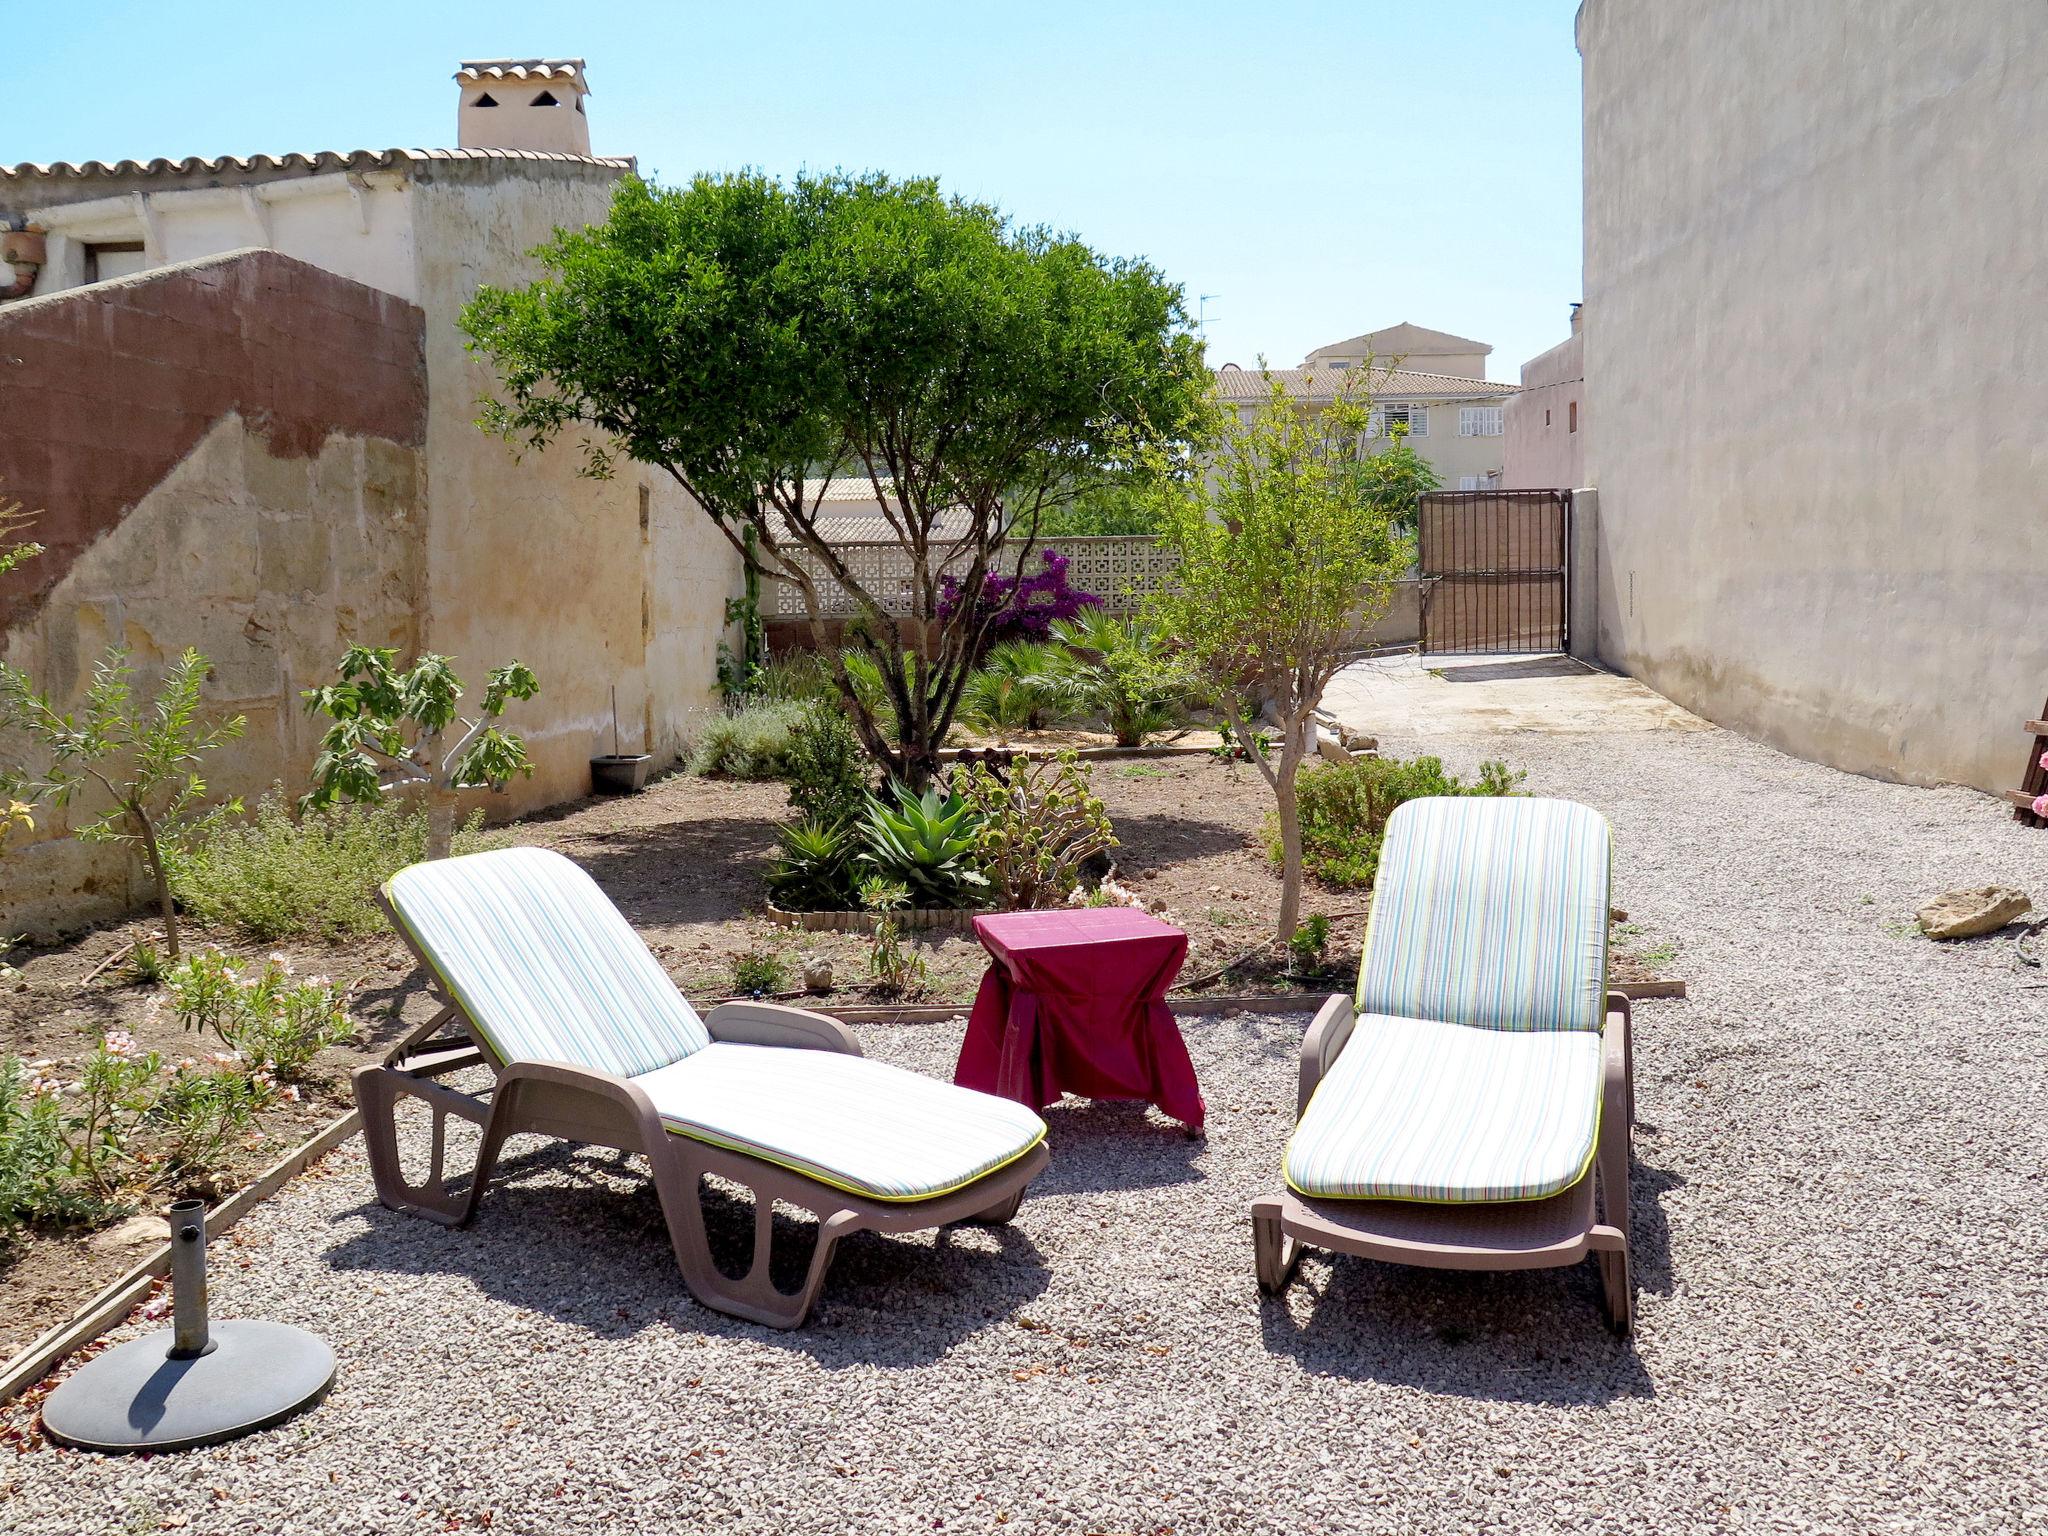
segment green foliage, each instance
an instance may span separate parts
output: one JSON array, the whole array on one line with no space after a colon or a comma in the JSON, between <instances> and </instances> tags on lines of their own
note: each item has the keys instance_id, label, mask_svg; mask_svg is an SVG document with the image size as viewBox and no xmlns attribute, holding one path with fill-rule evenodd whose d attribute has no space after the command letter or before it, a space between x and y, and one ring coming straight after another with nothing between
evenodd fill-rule
<instances>
[{"instance_id":1,"label":"green foliage","mask_svg":"<svg viewBox=\"0 0 2048 1536\"><path fill-rule=\"evenodd\" d=\"M1393 509L1372 486L1369 383L1375 371L1368 365L1322 411L1301 410L1280 381L1269 377L1267 400L1249 415L1217 407L1212 424L1213 456L1203 476L1187 477L1175 464L1159 463L1155 491L1165 537L1179 560L1175 585L1154 597L1153 612L1239 721L1271 707L1281 728L1276 752L1249 757L1274 790L1282 851L1282 891L1277 913L1277 942L1290 940L1298 920L1304 864L1295 783L1312 738L1312 717L1329 681L1391 600L1392 584L1412 564L1412 545ZM1236 732L1251 753L1245 728Z\"/></svg>"},{"instance_id":2,"label":"green foliage","mask_svg":"<svg viewBox=\"0 0 2048 1536\"><path fill-rule=\"evenodd\" d=\"M751 947L734 957L730 967L734 995L759 997L773 996L790 990L790 971L788 963L779 951Z\"/></svg>"},{"instance_id":3,"label":"green foliage","mask_svg":"<svg viewBox=\"0 0 2048 1536\"><path fill-rule=\"evenodd\" d=\"M877 874L864 878L860 888L861 905L874 917L868 961L869 973L878 990L891 997L916 992L928 981L928 968L923 958L904 946L896 913L910 904L911 892L903 882Z\"/></svg>"},{"instance_id":4,"label":"green foliage","mask_svg":"<svg viewBox=\"0 0 2048 1536\"><path fill-rule=\"evenodd\" d=\"M145 939L136 941L128 961L128 972L133 981L144 984L153 984L161 981L168 967L167 959L152 941Z\"/></svg>"},{"instance_id":5,"label":"green foliage","mask_svg":"<svg viewBox=\"0 0 2048 1536\"><path fill-rule=\"evenodd\" d=\"M1310 916L1298 926L1288 942L1291 968L1298 975L1311 975L1320 970L1329 940L1331 927L1330 920L1326 915L1318 913Z\"/></svg>"},{"instance_id":6,"label":"green foliage","mask_svg":"<svg viewBox=\"0 0 2048 1536\"><path fill-rule=\"evenodd\" d=\"M1046 730L1061 715L1069 700L1072 668L1064 648L1044 642L1011 640L992 647L981 665L969 676L962 695L960 718L981 730L998 733Z\"/></svg>"},{"instance_id":7,"label":"green foliage","mask_svg":"<svg viewBox=\"0 0 2048 1536\"><path fill-rule=\"evenodd\" d=\"M983 765L966 766L954 780L963 799L979 819L974 857L992 886L997 903L1008 910L1061 905L1078 885L1082 866L1092 857L1118 845L1107 812L1093 792L1090 771L1071 750L1051 762L1031 763L1022 756L1014 757L1003 774Z\"/></svg>"},{"instance_id":8,"label":"green foliage","mask_svg":"<svg viewBox=\"0 0 2048 1536\"><path fill-rule=\"evenodd\" d=\"M833 826L850 824L862 811L871 776L866 757L844 713L828 704L807 703L784 751L781 774L787 783L791 806L811 819Z\"/></svg>"},{"instance_id":9,"label":"green foliage","mask_svg":"<svg viewBox=\"0 0 2048 1536\"><path fill-rule=\"evenodd\" d=\"M792 702L750 704L714 717L702 728L689 759L690 770L701 775L753 780L783 777L786 770L794 738L809 713L809 705Z\"/></svg>"},{"instance_id":10,"label":"green foliage","mask_svg":"<svg viewBox=\"0 0 2048 1536\"><path fill-rule=\"evenodd\" d=\"M1148 736L1180 723L1200 681L1186 659L1169 643L1167 630L1151 618L1114 616L1092 608L1079 617L1055 625L1055 637L1071 651L1063 676L1063 691L1071 711L1103 718L1119 746L1140 747Z\"/></svg>"},{"instance_id":11,"label":"green foliage","mask_svg":"<svg viewBox=\"0 0 2048 1536\"><path fill-rule=\"evenodd\" d=\"M955 793L942 796L934 785L919 793L897 783L892 803L869 795L861 828L863 846L856 859L864 872L904 885L913 905L922 908L954 908L980 904L990 883L975 866L975 853L980 827L976 811Z\"/></svg>"},{"instance_id":12,"label":"green foliage","mask_svg":"<svg viewBox=\"0 0 2048 1536\"><path fill-rule=\"evenodd\" d=\"M883 672L892 718L885 724L863 700L853 714L863 745L896 776L921 786L929 777L988 616L971 603L937 615L938 570L944 565L977 592L1004 535L1131 464L1140 449L1173 438L1193 415L1209 381L1177 288L1143 261L1106 259L1072 238L1013 224L992 206L943 195L933 180L803 173L791 185L746 172L699 176L688 188L660 189L627 177L603 225L562 232L536 254L545 275L523 290L481 289L461 319L472 346L495 364L502 387L482 421L514 444L536 447L586 426L589 472L605 475L617 453L673 472L737 548L750 528L767 572L795 579L795 552L832 559L815 488L835 473L873 473L884 486L912 567L910 620L932 625L932 650L907 654L902 620L853 573L835 573L862 615L853 636ZM972 525L960 540L930 537L938 518L953 506L972 508Z\"/></svg>"},{"instance_id":13,"label":"green foliage","mask_svg":"<svg viewBox=\"0 0 2048 1536\"><path fill-rule=\"evenodd\" d=\"M1422 494L1440 489L1443 483L1432 465L1414 449L1407 426L1397 423L1386 446L1356 462L1360 495L1404 541L1413 539L1416 529L1419 499Z\"/></svg>"},{"instance_id":14,"label":"green foliage","mask_svg":"<svg viewBox=\"0 0 2048 1536\"><path fill-rule=\"evenodd\" d=\"M767 659L765 627L760 608L761 584L755 529L742 529L744 594L738 598L727 598L724 607L724 623L729 628L738 627L741 643L738 653L722 638L717 647L717 672L722 693L728 701L758 690Z\"/></svg>"},{"instance_id":15,"label":"green foliage","mask_svg":"<svg viewBox=\"0 0 2048 1536\"><path fill-rule=\"evenodd\" d=\"M297 981L290 963L273 954L259 967L229 958L216 948L210 948L172 968L163 979L172 1009L185 1029L209 1032L254 1071L287 1083L301 1082L311 1061L320 1051L354 1037L355 1028L346 1011L347 996L323 975Z\"/></svg>"},{"instance_id":16,"label":"green foliage","mask_svg":"<svg viewBox=\"0 0 2048 1536\"><path fill-rule=\"evenodd\" d=\"M44 547L34 542L9 542L32 525L34 518L24 514L23 504L0 493L0 576L5 576L27 560L41 554Z\"/></svg>"},{"instance_id":17,"label":"green foliage","mask_svg":"<svg viewBox=\"0 0 2048 1536\"><path fill-rule=\"evenodd\" d=\"M813 650L794 650L766 661L756 671L749 695L750 701L797 702L820 702L839 709L841 697L830 658Z\"/></svg>"},{"instance_id":18,"label":"green foliage","mask_svg":"<svg viewBox=\"0 0 2048 1536\"><path fill-rule=\"evenodd\" d=\"M346 804L296 817L280 789L261 799L252 818L245 822L216 819L205 826L170 859L172 887L180 904L200 921L234 928L260 942L300 935L342 941L386 930L387 922L375 899L378 888L399 870L426 857L430 837L426 811L394 801L362 806ZM481 811L473 813L453 836L453 851L465 854L501 844L503 836L483 833Z\"/></svg>"},{"instance_id":19,"label":"green foliage","mask_svg":"<svg viewBox=\"0 0 2048 1536\"><path fill-rule=\"evenodd\" d=\"M767 881L771 900L784 911L847 910L853 905L856 893L855 853L858 843L851 823L809 820L777 829L780 849Z\"/></svg>"},{"instance_id":20,"label":"green foliage","mask_svg":"<svg viewBox=\"0 0 2048 1536\"><path fill-rule=\"evenodd\" d=\"M62 1129L64 1104L55 1082L15 1057L0 1058L0 1254L4 1254L20 1227L30 1224L68 1225L89 1221L102 1213L101 1204L67 1177L71 1160Z\"/></svg>"},{"instance_id":21,"label":"green foliage","mask_svg":"<svg viewBox=\"0 0 2048 1536\"><path fill-rule=\"evenodd\" d=\"M1122 482L1093 485L1066 502L1047 509L1041 518L1038 531L1041 538L1158 535L1160 528L1157 507L1138 489Z\"/></svg>"},{"instance_id":22,"label":"green foliage","mask_svg":"<svg viewBox=\"0 0 2048 1536\"><path fill-rule=\"evenodd\" d=\"M501 791L512 778L533 773L523 742L494 725L513 699L530 699L540 691L536 676L517 660L491 670L476 718L464 719L457 710L466 690L447 657L428 652L403 671L394 666L395 648L351 646L337 666L339 681L303 693L308 713L331 719L312 770L313 789L301 799L301 809L322 810L342 802L377 804L390 792L412 784L426 786L431 811L443 811L452 792L475 787ZM429 859L449 853L441 816L430 816ZM441 751L442 735L459 722L465 729L452 748Z\"/></svg>"},{"instance_id":23,"label":"green foliage","mask_svg":"<svg viewBox=\"0 0 2048 1536\"><path fill-rule=\"evenodd\" d=\"M1338 888L1369 888L1375 879L1387 818L1404 801L1431 796L1495 796L1515 794L1526 775L1494 760L1481 763L1477 781L1468 785L1432 755L1408 760L1360 756L1347 764L1325 764L1301 775L1298 792L1305 866L1322 884ZM1270 820L1266 831L1269 856L1278 863L1282 850L1277 827Z\"/></svg>"},{"instance_id":24,"label":"green foliage","mask_svg":"<svg viewBox=\"0 0 2048 1536\"><path fill-rule=\"evenodd\" d=\"M1254 723L1240 714L1222 724L1218 743L1208 751L1212 759L1224 763L1248 761L1255 757L1265 760L1275 741L1271 731Z\"/></svg>"},{"instance_id":25,"label":"green foliage","mask_svg":"<svg viewBox=\"0 0 2048 1536\"><path fill-rule=\"evenodd\" d=\"M80 839L127 845L155 886L169 955L176 959L181 942L167 869L179 843L191 830L207 789L198 769L206 754L243 733L243 717L208 722L201 714L201 693L211 665L199 651L187 648L169 668L154 698L146 706L133 695L134 670L124 649L114 647L99 660L79 711L60 712L20 669L0 663L0 725L23 730L52 760L40 791L61 807L71 805L80 790L96 787L105 807L75 828Z\"/></svg>"}]
</instances>

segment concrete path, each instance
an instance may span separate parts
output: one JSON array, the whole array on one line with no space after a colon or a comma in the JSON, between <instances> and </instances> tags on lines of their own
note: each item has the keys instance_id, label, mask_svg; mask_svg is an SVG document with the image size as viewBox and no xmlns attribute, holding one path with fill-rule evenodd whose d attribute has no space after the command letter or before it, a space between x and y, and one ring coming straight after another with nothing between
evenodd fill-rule
<instances>
[{"instance_id":1,"label":"concrete path","mask_svg":"<svg viewBox=\"0 0 2048 1536\"><path fill-rule=\"evenodd\" d=\"M1424 657L1407 653L1359 661L1341 672L1326 691L1323 708L1340 723L1375 736L1464 736L1501 730L1558 734L1662 730L1700 731L1712 726L1635 680L1599 670L1562 655L1499 657Z\"/></svg>"}]
</instances>

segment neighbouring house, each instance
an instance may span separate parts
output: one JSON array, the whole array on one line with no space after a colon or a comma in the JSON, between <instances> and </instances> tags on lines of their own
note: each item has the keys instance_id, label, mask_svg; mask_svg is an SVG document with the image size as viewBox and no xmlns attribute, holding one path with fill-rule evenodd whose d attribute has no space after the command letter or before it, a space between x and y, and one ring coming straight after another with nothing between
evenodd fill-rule
<instances>
[{"instance_id":1,"label":"neighbouring house","mask_svg":"<svg viewBox=\"0 0 2048 1536\"><path fill-rule=\"evenodd\" d=\"M1566 340L1521 365L1521 390L1505 402L1504 488L1572 488L1584 486L1584 450L1587 423L1583 418L1583 342L1581 334L1583 305L1574 303L1571 309L1570 334Z\"/></svg>"},{"instance_id":2,"label":"neighbouring house","mask_svg":"<svg viewBox=\"0 0 2048 1536\"><path fill-rule=\"evenodd\" d=\"M1299 368L1260 370L1226 363L1216 374L1220 398L1247 412L1266 396L1268 377L1283 384L1290 396L1311 407L1331 401L1341 389L1356 387L1356 371L1368 368L1374 430L1389 435L1397 424L1405 428L1413 448L1433 466L1446 489L1482 490L1499 484L1504 464L1504 406L1517 387L1484 378L1490 345L1405 322L1314 349Z\"/></svg>"},{"instance_id":3,"label":"neighbouring house","mask_svg":"<svg viewBox=\"0 0 2048 1536\"><path fill-rule=\"evenodd\" d=\"M1583 479L1598 489L1599 655L1694 711L1813 759L1877 776L2014 789L2030 744L2020 729L2048 697L2048 517L2042 510L2048 475L2048 242L2048 7L2032 0L1929 6L1917 0L1814 0L1792 7L1717 0L1681 5L1585 0L1576 22L1584 91L1584 389L1594 421Z\"/></svg>"},{"instance_id":4,"label":"neighbouring house","mask_svg":"<svg viewBox=\"0 0 2048 1536\"><path fill-rule=\"evenodd\" d=\"M477 401L494 383L488 363L465 352L456 316L481 283L515 284L538 274L528 253L558 229L600 221L632 159L591 155L585 72L579 59L466 62L458 73L458 146L0 168L0 219L16 279L0 300L0 488L41 514L32 534L48 551L0 582L0 653L64 697L76 696L105 645L127 644L145 673L188 644L214 663L212 697L251 726L208 770L216 791L254 796L275 780L302 786L318 734L298 701L352 641L447 653L475 687L489 666L517 656L537 671L543 692L508 715L537 769L490 808L522 812L587 792L589 756L609 749L610 691L616 686L625 747L673 758L690 712L713 702L725 600L741 590L738 556L669 478L628 463L608 482L579 476L579 439L522 455L476 428ZM132 895L122 859L71 840L58 815L0 860L0 913L15 932L117 908Z\"/></svg>"}]
</instances>

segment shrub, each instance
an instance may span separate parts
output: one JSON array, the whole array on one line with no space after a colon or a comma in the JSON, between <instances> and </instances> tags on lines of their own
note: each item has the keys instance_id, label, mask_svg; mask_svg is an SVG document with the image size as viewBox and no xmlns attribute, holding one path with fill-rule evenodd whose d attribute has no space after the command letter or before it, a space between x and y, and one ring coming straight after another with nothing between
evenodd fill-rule
<instances>
[{"instance_id":1,"label":"shrub","mask_svg":"<svg viewBox=\"0 0 2048 1536\"><path fill-rule=\"evenodd\" d=\"M341 940L384 930L386 921L375 900L377 888L399 870L427 857L428 821L426 811L394 802L363 806L344 805L294 818L280 790L266 795L248 822L211 821L184 848L167 852L172 888L179 902L201 921L233 927L261 942L299 935ZM454 851L461 854L500 844L504 837L483 833L481 811L472 814L455 836Z\"/></svg>"},{"instance_id":2,"label":"shrub","mask_svg":"<svg viewBox=\"0 0 2048 1536\"><path fill-rule=\"evenodd\" d=\"M258 970L211 948L173 967L163 979L173 1011L185 1029L210 1032L250 1069L288 1083L301 1080L318 1052L352 1037L356 1031L346 1012L346 994L321 975L298 982L288 961L272 954Z\"/></svg>"},{"instance_id":3,"label":"shrub","mask_svg":"<svg viewBox=\"0 0 2048 1536\"><path fill-rule=\"evenodd\" d=\"M767 880L771 898L783 911L849 910L854 904L856 892L854 858L857 842L851 823L825 823L812 819L778 829L781 850Z\"/></svg>"},{"instance_id":4,"label":"shrub","mask_svg":"<svg viewBox=\"0 0 2048 1536\"><path fill-rule=\"evenodd\" d=\"M827 657L815 650L790 651L766 662L755 670L746 698L753 702L817 702L836 704L841 697Z\"/></svg>"},{"instance_id":5,"label":"shrub","mask_svg":"<svg viewBox=\"0 0 2048 1536\"><path fill-rule=\"evenodd\" d=\"M693 750L689 767L700 775L756 780L780 777L784 773L792 738L809 709L802 703L784 700L752 703L714 717L704 729Z\"/></svg>"},{"instance_id":6,"label":"shrub","mask_svg":"<svg viewBox=\"0 0 2048 1536\"><path fill-rule=\"evenodd\" d=\"M861 885L860 896L863 907L874 915L869 958L869 974L879 990L891 996L919 991L928 978L928 969L922 957L904 948L899 922L894 914L909 904L910 892L903 882L872 874Z\"/></svg>"},{"instance_id":7,"label":"shrub","mask_svg":"<svg viewBox=\"0 0 2048 1536\"><path fill-rule=\"evenodd\" d=\"M69 1154L58 1123L63 1104L55 1083L18 1058L0 1059L0 1251L4 1251L18 1228L29 1223L69 1224L89 1220L100 1214L102 1206L68 1180Z\"/></svg>"},{"instance_id":8,"label":"shrub","mask_svg":"<svg viewBox=\"0 0 2048 1536\"><path fill-rule=\"evenodd\" d=\"M747 950L734 957L731 963L732 986L735 994L759 997L777 994L790 990L790 973L788 963L778 951L755 948Z\"/></svg>"},{"instance_id":9,"label":"shrub","mask_svg":"<svg viewBox=\"0 0 2048 1536\"><path fill-rule=\"evenodd\" d=\"M1089 608L1100 608L1101 597L1070 587L1067 577L1069 558L1055 549L1042 549L1040 571L1014 578L991 570L984 576L980 607L989 617L983 640L1047 639L1056 624L1076 618ZM963 594L960 582L950 575L942 577L936 615L943 624L962 606Z\"/></svg>"},{"instance_id":10,"label":"shrub","mask_svg":"<svg viewBox=\"0 0 2048 1536\"><path fill-rule=\"evenodd\" d=\"M1165 632L1147 619L1113 617L1098 611L1055 626L1055 636L1072 651L1067 677L1067 691L1075 710L1102 717L1120 747L1141 746L1147 736L1179 722L1198 685L1191 669L1170 650Z\"/></svg>"},{"instance_id":11,"label":"shrub","mask_svg":"<svg viewBox=\"0 0 2048 1536\"><path fill-rule=\"evenodd\" d=\"M1081 867L1090 858L1118 844L1101 800L1093 794L1089 771L1070 750L1053 762L1033 764L1021 756L1013 758L1004 774L977 764L964 769L957 780L961 795L979 818L974 854L1000 905L1017 910L1062 904L1079 883Z\"/></svg>"},{"instance_id":12,"label":"shrub","mask_svg":"<svg viewBox=\"0 0 2048 1536\"><path fill-rule=\"evenodd\" d=\"M903 885L912 904L925 908L954 908L978 904L988 888L988 879L976 868L975 852L980 817L956 794L941 795L935 785L919 795L897 784L893 804L870 795L861 827L863 846L856 858L864 874Z\"/></svg>"},{"instance_id":13,"label":"shrub","mask_svg":"<svg viewBox=\"0 0 2048 1536\"><path fill-rule=\"evenodd\" d=\"M1012 640L993 647L981 667L971 674L964 688L959 713L964 722L983 730L1002 732L1046 729L1061 715L1068 701L1070 664L1067 653L1058 646L1037 642Z\"/></svg>"},{"instance_id":14,"label":"shrub","mask_svg":"<svg viewBox=\"0 0 2048 1536\"><path fill-rule=\"evenodd\" d=\"M783 769L792 808L810 819L830 827L853 822L861 812L870 781L867 758L843 712L814 701L807 706L784 755Z\"/></svg>"},{"instance_id":15,"label":"shrub","mask_svg":"<svg viewBox=\"0 0 2048 1536\"><path fill-rule=\"evenodd\" d=\"M1526 776L1497 761L1482 762L1477 782L1469 785L1447 770L1436 756L1406 760L1363 756L1347 764L1324 765L1303 773L1297 785L1305 870L1324 884L1341 888L1367 888L1373 883L1388 817L1398 805L1412 799L1434 796L1511 795ZM1276 818L1269 817L1266 829L1267 853L1277 864L1281 856Z\"/></svg>"}]
</instances>

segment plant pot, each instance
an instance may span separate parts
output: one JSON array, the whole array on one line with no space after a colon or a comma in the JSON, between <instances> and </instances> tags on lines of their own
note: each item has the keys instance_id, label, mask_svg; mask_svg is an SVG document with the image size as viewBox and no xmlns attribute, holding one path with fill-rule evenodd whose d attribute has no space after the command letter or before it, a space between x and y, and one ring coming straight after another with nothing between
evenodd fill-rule
<instances>
[{"instance_id":1,"label":"plant pot","mask_svg":"<svg viewBox=\"0 0 2048 1536\"><path fill-rule=\"evenodd\" d=\"M590 761L593 792L605 794L632 794L644 788L653 758L648 754L594 756Z\"/></svg>"}]
</instances>

